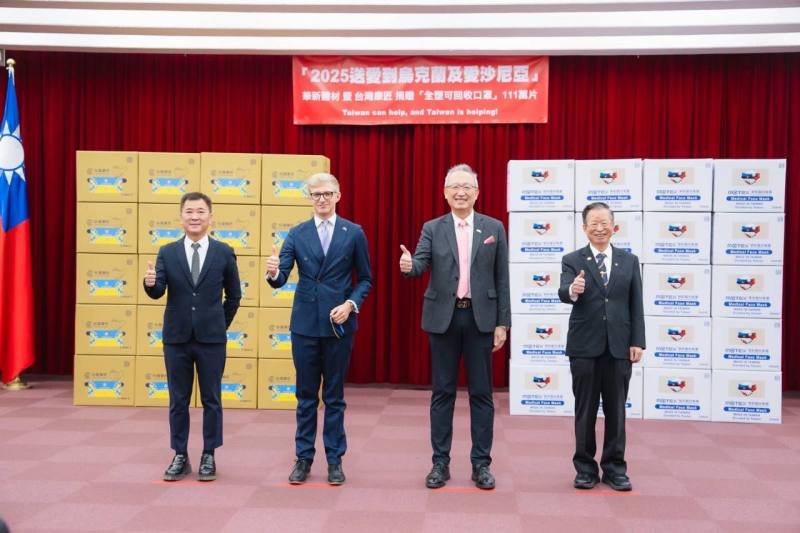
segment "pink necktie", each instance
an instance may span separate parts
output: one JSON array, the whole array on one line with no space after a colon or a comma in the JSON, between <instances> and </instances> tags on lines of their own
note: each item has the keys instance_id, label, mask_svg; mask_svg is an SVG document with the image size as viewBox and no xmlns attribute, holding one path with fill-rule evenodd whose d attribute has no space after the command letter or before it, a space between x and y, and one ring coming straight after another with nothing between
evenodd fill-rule
<instances>
[{"instance_id":1,"label":"pink necktie","mask_svg":"<svg viewBox=\"0 0 800 533\"><path fill-rule=\"evenodd\" d=\"M468 227L465 221L458 221L457 241L459 258L459 281L457 291L457 297L461 299L468 296L470 287L470 281L469 277L470 273L469 242Z\"/></svg>"}]
</instances>

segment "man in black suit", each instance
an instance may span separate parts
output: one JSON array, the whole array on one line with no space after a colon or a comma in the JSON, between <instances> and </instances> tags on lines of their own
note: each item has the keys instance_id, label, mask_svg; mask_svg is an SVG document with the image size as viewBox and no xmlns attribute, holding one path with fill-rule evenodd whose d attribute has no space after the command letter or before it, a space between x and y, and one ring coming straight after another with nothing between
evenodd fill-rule
<instances>
[{"instance_id":1,"label":"man in black suit","mask_svg":"<svg viewBox=\"0 0 800 533\"><path fill-rule=\"evenodd\" d=\"M614 214L607 204L596 202L586 206L582 212L583 229L589 240L589 245L563 256L559 295L562 302L574 305L569 320L566 352L569 357L575 400L575 423L576 447L573 462L577 472L574 482L576 489L592 489L598 482L598 465L594 458L596 451L595 424L601 396L605 418L605 434L600 467L603 471L602 482L619 491L631 491L625 458L625 407L633 363L640 361L645 345L645 332L641 272L637 256L610 244L614 228Z\"/></svg>"},{"instance_id":2,"label":"man in black suit","mask_svg":"<svg viewBox=\"0 0 800 533\"><path fill-rule=\"evenodd\" d=\"M196 365L203 410L203 431L204 447L198 472L199 481L216 480L214 449L222 445L222 420L221 383L226 357L227 330L237 311L241 297L240 281L234 251L229 245L209 238L207 234L212 217L212 202L205 194L190 191L181 198L181 219L186 236L160 248L155 267L149 261L144 280L144 289L150 298L158 299L168 290L163 326L163 342L170 400L169 411L171 446L176 455L162 477L167 481L178 481L191 472L187 451L189 428L189 407Z\"/></svg>"}]
</instances>

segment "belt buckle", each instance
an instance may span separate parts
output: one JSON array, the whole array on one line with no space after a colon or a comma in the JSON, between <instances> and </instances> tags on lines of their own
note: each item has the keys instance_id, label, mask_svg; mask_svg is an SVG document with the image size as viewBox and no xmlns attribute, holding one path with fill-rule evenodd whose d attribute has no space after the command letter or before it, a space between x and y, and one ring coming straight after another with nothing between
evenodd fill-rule
<instances>
[{"instance_id":1,"label":"belt buckle","mask_svg":"<svg viewBox=\"0 0 800 533\"><path fill-rule=\"evenodd\" d=\"M471 307L471 300L467 298L462 298L464 299L456 299L456 305L455 305L457 309L470 309Z\"/></svg>"}]
</instances>

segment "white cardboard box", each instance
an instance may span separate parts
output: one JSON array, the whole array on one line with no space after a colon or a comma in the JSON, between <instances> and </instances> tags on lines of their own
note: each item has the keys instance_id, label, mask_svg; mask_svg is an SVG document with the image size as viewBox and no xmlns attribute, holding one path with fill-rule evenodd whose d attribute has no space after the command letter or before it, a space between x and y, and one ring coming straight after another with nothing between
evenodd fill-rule
<instances>
[{"instance_id":1,"label":"white cardboard box","mask_svg":"<svg viewBox=\"0 0 800 533\"><path fill-rule=\"evenodd\" d=\"M684 420L694 420L705 421L710 420L711 404L711 370L683 369L644 368L643 419Z\"/></svg>"},{"instance_id":2,"label":"white cardboard box","mask_svg":"<svg viewBox=\"0 0 800 533\"><path fill-rule=\"evenodd\" d=\"M655 264L710 264L711 254L711 213L645 212L643 220L643 262Z\"/></svg>"},{"instance_id":3,"label":"white cardboard box","mask_svg":"<svg viewBox=\"0 0 800 533\"><path fill-rule=\"evenodd\" d=\"M628 395L626 401L626 419L641 419L643 415L643 373L644 369L640 366L636 365L632 369L631 380L630 378ZM598 410L598 417L604 417L603 406L602 398Z\"/></svg>"},{"instance_id":4,"label":"white cardboard box","mask_svg":"<svg viewBox=\"0 0 800 533\"><path fill-rule=\"evenodd\" d=\"M569 361L566 355L566 345L569 315L527 315L521 314L512 316L511 343L511 362L526 364L563 365L568 365Z\"/></svg>"},{"instance_id":5,"label":"white cardboard box","mask_svg":"<svg viewBox=\"0 0 800 533\"><path fill-rule=\"evenodd\" d=\"M782 313L782 301L783 271L782 267L772 266L731 266L713 265L712 298L713 302L712 316L719 317L780 318Z\"/></svg>"},{"instance_id":6,"label":"white cardboard box","mask_svg":"<svg viewBox=\"0 0 800 533\"><path fill-rule=\"evenodd\" d=\"M735 422L780 424L782 415L782 374L778 372L738 371L714 370L712 378L712 422Z\"/></svg>"},{"instance_id":7,"label":"white cardboard box","mask_svg":"<svg viewBox=\"0 0 800 533\"><path fill-rule=\"evenodd\" d=\"M713 211L718 212L785 212L786 159L749 159L731 160L714 160L714 198Z\"/></svg>"},{"instance_id":8,"label":"white cardboard box","mask_svg":"<svg viewBox=\"0 0 800 533\"><path fill-rule=\"evenodd\" d=\"M572 390L572 381L569 366L547 365L526 365L512 362L510 366L509 395L510 415L574 416L574 396Z\"/></svg>"},{"instance_id":9,"label":"white cardboard box","mask_svg":"<svg viewBox=\"0 0 800 533\"><path fill-rule=\"evenodd\" d=\"M560 283L561 267L560 263L533 264L513 263L509 265L510 277L511 311L514 314L567 314L571 312L572 306L561 302L558 295L558 290Z\"/></svg>"},{"instance_id":10,"label":"white cardboard box","mask_svg":"<svg viewBox=\"0 0 800 533\"><path fill-rule=\"evenodd\" d=\"M711 368L711 355L712 319L708 317L680 317L646 316L646 340L647 348L644 352L642 362L645 367L670 368L684 368L707 369Z\"/></svg>"},{"instance_id":11,"label":"white cardboard box","mask_svg":"<svg viewBox=\"0 0 800 533\"><path fill-rule=\"evenodd\" d=\"M573 211L575 202L574 191L574 160L510 160L507 166L508 211Z\"/></svg>"},{"instance_id":12,"label":"white cardboard box","mask_svg":"<svg viewBox=\"0 0 800 533\"><path fill-rule=\"evenodd\" d=\"M712 366L713 370L781 371L781 357L782 335L781 320L742 318L725 318L713 317Z\"/></svg>"},{"instance_id":13,"label":"white cardboard box","mask_svg":"<svg viewBox=\"0 0 800 533\"><path fill-rule=\"evenodd\" d=\"M594 202L603 202L607 204L615 211L642 211L642 159L618 159L616 160L584 160L575 162L575 211L580 213L587 204Z\"/></svg>"},{"instance_id":14,"label":"white cardboard box","mask_svg":"<svg viewBox=\"0 0 800 533\"><path fill-rule=\"evenodd\" d=\"M726 265L782 265L784 258L784 213L714 213L712 263Z\"/></svg>"},{"instance_id":15,"label":"white cardboard box","mask_svg":"<svg viewBox=\"0 0 800 533\"><path fill-rule=\"evenodd\" d=\"M621 248L636 255L641 258L642 254L643 230L642 219L642 212L614 212L614 232L610 242L616 247ZM583 229L582 217L581 213L576 213L575 218L575 249L585 247L588 243L588 239Z\"/></svg>"},{"instance_id":16,"label":"white cardboard box","mask_svg":"<svg viewBox=\"0 0 800 533\"><path fill-rule=\"evenodd\" d=\"M575 246L574 235L574 224L575 214L571 212L551 212L531 213L511 212L509 216L509 234L510 262L551 263L560 262L563 255L574 250Z\"/></svg>"},{"instance_id":17,"label":"white cardboard box","mask_svg":"<svg viewBox=\"0 0 800 533\"><path fill-rule=\"evenodd\" d=\"M644 211L693 211L710 212L712 208L713 184L713 159L644 159L643 181Z\"/></svg>"},{"instance_id":18,"label":"white cardboard box","mask_svg":"<svg viewBox=\"0 0 800 533\"><path fill-rule=\"evenodd\" d=\"M669 316L710 316L711 304L711 267L702 265L661 265L645 264L643 270L644 315Z\"/></svg>"}]
</instances>

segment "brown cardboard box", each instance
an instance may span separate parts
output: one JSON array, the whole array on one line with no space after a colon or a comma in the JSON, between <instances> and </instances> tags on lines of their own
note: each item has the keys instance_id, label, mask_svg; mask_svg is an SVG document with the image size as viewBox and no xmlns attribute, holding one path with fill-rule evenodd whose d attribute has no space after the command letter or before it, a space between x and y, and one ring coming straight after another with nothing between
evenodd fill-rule
<instances>
[{"instance_id":1,"label":"brown cardboard box","mask_svg":"<svg viewBox=\"0 0 800 533\"><path fill-rule=\"evenodd\" d=\"M162 356L163 352L162 331L163 327L164 305L137 305L137 355L150 356Z\"/></svg>"},{"instance_id":2,"label":"brown cardboard box","mask_svg":"<svg viewBox=\"0 0 800 533\"><path fill-rule=\"evenodd\" d=\"M260 241L260 206L214 204L213 209L213 218L209 235L213 238L225 242L233 247L237 255L242 255L246 256L259 255Z\"/></svg>"},{"instance_id":3,"label":"brown cardboard box","mask_svg":"<svg viewBox=\"0 0 800 533\"><path fill-rule=\"evenodd\" d=\"M237 265L239 274L242 293L241 306L252 307L258 307L260 285L265 283L264 279L265 267L262 263L260 257L254 256L237 256Z\"/></svg>"},{"instance_id":4,"label":"brown cardboard box","mask_svg":"<svg viewBox=\"0 0 800 533\"><path fill-rule=\"evenodd\" d=\"M222 404L224 408L256 408L257 404L258 380L257 358L227 358L222 380Z\"/></svg>"},{"instance_id":5,"label":"brown cardboard box","mask_svg":"<svg viewBox=\"0 0 800 533\"><path fill-rule=\"evenodd\" d=\"M169 392L165 364L163 356L159 357L153 356L137 356L136 361L134 405L139 406L157 406L164 407L169 405ZM195 372L194 384L189 404L191 407L195 406L197 399L197 376Z\"/></svg>"},{"instance_id":6,"label":"brown cardboard box","mask_svg":"<svg viewBox=\"0 0 800 533\"><path fill-rule=\"evenodd\" d=\"M133 355L127 356L116 356L76 355L74 363L74 405L103 405L130 406L134 405L135 360Z\"/></svg>"},{"instance_id":7,"label":"brown cardboard box","mask_svg":"<svg viewBox=\"0 0 800 533\"><path fill-rule=\"evenodd\" d=\"M80 151L76 151L77 202L136 202L138 197L137 177L138 173L138 152Z\"/></svg>"},{"instance_id":8,"label":"brown cardboard box","mask_svg":"<svg viewBox=\"0 0 800 533\"><path fill-rule=\"evenodd\" d=\"M269 205L308 205L308 201L305 195L305 180L311 175L321 172L330 172L330 161L326 156L316 155L264 154L262 164L262 192L261 203Z\"/></svg>"},{"instance_id":9,"label":"brown cardboard box","mask_svg":"<svg viewBox=\"0 0 800 533\"><path fill-rule=\"evenodd\" d=\"M77 304L76 308L75 325L75 352L90 355L132 355L136 353L137 336L136 305L95 305Z\"/></svg>"},{"instance_id":10,"label":"brown cardboard box","mask_svg":"<svg viewBox=\"0 0 800 533\"><path fill-rule=\"evenodd\" d=\"M282 359L258 359L258 409L278 409L295 410L297 405L296 394L296 377L295 370L292 360Z\"/></svg>"},{"instance_id":11,"label":"brown cardboard box","mask_svg":"<svg viewBox=\"0 0 800 533\"><path fill-rule=\"evenodd\" d=\"M76 304L137 304L137 256L133 254L92 254L78 253L76 264Z\"/></svg>"},{"instance_id":12,"label":"brown cardboard box","mask_svg":"<svg viewBox=\"0 0 800 533\"><path fill-rule=\"evenodd\" d=\"M262 225L261 238L261 256L269 256L272 252L273 244L279 251L290 229L300 223L308 220L313 217L313 210L310 206L302 207L270 206L263 206L261 216Z\"/></svg>"},{"instance_id":13,"label":"brown cardboard box","mask_svg":"<svg viewBox=\"0 0 800 533\"><path fill-rule=\"evenodd\" d=\"M296 266L290 274L286 283L280 289L273 289L262 276L261 280L259 301L261 307L274 307L291 308L297 284L299 279ZM266 263L266 257L262 257L262 263Z\"/></svg>"},{"instance_id":14,"label":"brown cardboard box","mask_svg":"<svg viewBox=\"0 0 800 533\"><path fill-rule=\"evenodd\" d=\"M76 247L78 253L137 253L137 205L130 203L78 203L76 215Z\"/></svg>"},{"instance_id":15,"label":"brown cardboard box","mask_svg":"<svg viewBox=\"0 0 800 533\"><path fill-rule=\"evenodd\" d=\"M227 331L227 348L226 352L228 357L241 357L256 358L258 354L259 334L258 336L259 320L259 309L251 307L240 307Z\"/></svg>"},{"instance_id":16,"label":"brown cardboard box","mask_svg":"<svg viewBox=\"0 0 800 533\"><path fill-rule=\"evenodd\" d=\"M201 191L208 195L213 202L235 204L259 204L261 195L261 154L234 153L201 153Z\"/></svg>"},{"instance_id":17,"label":"brown cardboard box","mask_svg":"<svg viewBox=\"0 0 800 533\"><path fill-rule=\"evenodd\" d=\"M174 205L178 210L181 197L186 193L200 190L200 154L194 153L174 153L140 152L139 157L139 203L165 203Z\"/></svg>"},{"instance_id":18,"label":"brown cardboard box","mask_svg":"<svg viewBox=\"0 0 800 533\"><path fill-rule=\"evenodd\" d=\"M289 327L291 314L291 308L260 308L259 313L259 324L258 328L259 338L259 358L282 359L292 359L292 354L291 335Z\"/></svg>"},{"instance_id":19,"label":"brown cardboard box","mask_svg":"<svg viewBox=\"0 0 800 533\"><path fill-rule=\"evenodd\" d=\"M175 241L185 236L181 221L179 204L138 204L138 254L157 254L161 246Z\"/></svg>"}]
</instances>

